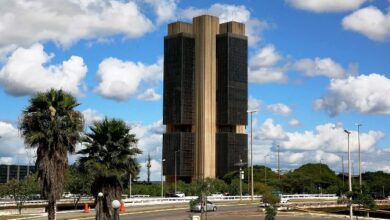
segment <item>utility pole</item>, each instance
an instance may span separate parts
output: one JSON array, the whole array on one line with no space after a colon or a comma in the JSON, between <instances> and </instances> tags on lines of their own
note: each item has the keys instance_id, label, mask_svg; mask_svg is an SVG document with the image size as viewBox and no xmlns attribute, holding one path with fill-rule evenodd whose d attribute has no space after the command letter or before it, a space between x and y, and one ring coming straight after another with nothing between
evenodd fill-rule
<instances>
[{"instance_id":1,"label":"utility pole","mask_svg":"<svg viewBox=\"0 0 390 220\"><path fill-rule=\"evenodd\" d=\"M342 155L342 173L343 187L344 189L345 183L345 177L344 162L344 158Z\"/></svg>"},{"instance_id":2,"label":"utility pole","mask_svg":"<svg viewBox=\"0 0 390 220\"><path fill-rule=\"evenodd\" d=\"M359 183L360 191L362 194L362 181L361 164L361 154L360 137L360 127L363 125L358 123L356 125L358 129L358 151L359 167Z\"/></svg>"},{"instance_id":3,"label":"utility pole","mask_svg":"<svg viewBox=\"0 0 390 220\"><path fill-rule=\"evenodd\" d=\"M257 111L253 110L251 111L247 111L249 112L251 117L250 116L251 130L251 158L250 162L251 170L251 199L253 202L254 196L254 188L253 171L253 118L252 120L253 116L253 113ZM248 183L249 185L249 180ZM249 178L249 175L248 176Z\"/></svg>"},{"instance_id":4,"label":"utility pole","mask_svg":"<svg viewBox=\"0 0 390 220\"><path fill-rule=\"evenodd\" d=\"M267 156L268 156L270 155L265 155L264 158L264 183L266 184L267 175L266 160Z\"/></svg>"},{"instance_id":5,"label":"utility pole","mask_svg":"<svg viewBox=\"0 0 390 220\"><path fill-rule=\"evenodd\" d=\"M280 145L277 145L278 151L278 172L279 182L281 178L280 171Z\"/></svg>"},{"instance_id":6,"label":"utility pole","mask_svg":"<svg viewBox=\"0 0 390 220\"><path fill-rule=\"evenodd\" d=\"M129 179L129 196L131 199L132 193L132 175L130 170Z\"/></svg>"},{"instance_id":7,"label":"utility pole","mask_svg":"<svg viewBox=\"0 0 390 220\"><path fill-rule=\"evenodd\" d=\"M165 159L162 159L161 162L161 198L163 198L164 193L163 186L164 188L163 175L163 165L165 161Z\"/></svg>"},{"instance_id":8,"label":"utility pole","mask_svg":"<svg viewBox=\"0 0 390 220\"><path fill-rule=\"evenodd\" d=\"M348 174L349 188L349 192L352 192L352 185L351 168L351 155L349 141L349 137L351 133L350 131L346 130L343 131L347 134L348 156ZM349 202L350 214L350 220L353 220L353 212L352 199L351 197Z\"/></svg>"}]
</instances>

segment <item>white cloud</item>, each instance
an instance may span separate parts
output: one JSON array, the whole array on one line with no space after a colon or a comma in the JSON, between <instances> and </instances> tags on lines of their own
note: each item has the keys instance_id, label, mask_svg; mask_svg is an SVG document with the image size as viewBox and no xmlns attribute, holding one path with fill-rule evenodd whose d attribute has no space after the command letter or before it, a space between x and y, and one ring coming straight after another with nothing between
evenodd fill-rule
<instances>
[{"instance_id":1,"label":"white cloud","mask_svg":"<svg viewBox=\"0 0 390 220\"><path fill-rule=\"evenodd\" d=\"M18 164L33 165L35 162L35 151L32 149L26 149L23 140L20 136L17 127L11 124L6 122L0 121L0 164Z\"/></svg>"},{"instance_id":2,"label":"white cloud","mask_svg":"<svg viewBox=\"0 0 390 220\"><path fill-rule=\"evenodd\" d=\"M383 75L375 74L374 73L369 75L351 76L345 79L332 79L327 93L313 103L316 109L323 109L331 115L336 115L342 112L357 111L364 113L379 114L390 114L390 79Z\"/></svg>"},{"instance_id":3,"label":"white cloud","mask_svg":"<svg viewBox=\"0 0 390 220\"><path fill-rule=\"evenodd\" d=\"M160 99L162 97L153 90L155 89L147 89L145 92L137 96L138 99L142 100L151 101L155 101Z\"/></svg>"},{"instance_id":4,"label":"white cloud","mask_svg":"<svg viewBox=\"0 0 390 220\"><path fill-rule=\"evenodd\" d=\"M278 62L282 59L282 56L278 53L273 45L267 45L256 52L252 57L249 62L249 72L248 74L249 82L256 83L285 83L288 81L288 77L285 74L286 68L277 66Z\"/></svg>"},{"instance_id":5,"label":"white cloud","mask_svg":"<svg viewBox=\"0 0 390 220\"><path fill-rule=\"evenodd\" d=\"M255 135L255 139L263 140L271 140L273 141L278 140L282 140L286 138L288 136L286 136L282 126L276 124L275 126L273 119L269 118L267 119L266 119L259 129L254 132L258 135Z\"/></svg>"},{"instance_id":6,"label":"white cloud","mask_svg":"<svg viewBox=\"0 0 390 220\"><path fill-rule=\"evenodd\" d=\"M277 104L272 104L267 106L267 109L271 112L275 114L286 115L290 114L292 111L290 107L282 103L275 103Z\"/></svg>"},{"instance_id":7,"label":"white cloud","mask_svg":"<svg viewBox=\"0 0 390 220\"><path fill-rule=\"evenodd\" d=\"M344 77L346 73L344 69L337 63L335 62L330 58L321 58L317 57L314 59L303 59L299 60L293 65L295 70L303 72L306 76L314 77L312 76L321 76L319 75L326 76L332 78L342 78Z\"/></svg>"},{"instance_id":8,"label":"white cloud","mask_svg":"<svg viewBox=\"0 0 390 220\"><path fill-rule=\"evenodd\" d=\"M158 59L157 63L151 65L147 65L141 62L125 61L110 57L102 61L99 65L97 75L99 83L96 89L96 92L104 97L112 99L119 101L123 101L129 99L133 95L137 95L141 82L154 82L162 80L162 69L163 63L162 59Z\"/></svg>"},{"instance_id":9,"label":"white cloud","mask_svg":"<svg viewBox=\"0 0 390 220\"><path fill-rule=\"evenodd\" d=\"M354 10L360 7L366 0L286 0L289 4L296 8L304 10L311 11L318 13L325 12L338 12L349 11Z\"/></svg>"},{"instance_id":10,"label":"white cloud","mask_svg":"<svg viewBox=\"0 0 390 220\"><path fill-rule=\"evenodd\" d=\"M288 123L289 127L299 127L301 124L301 122L297 119L291 119Z\"/></svg>"},{"instance_id":11,"label":"white cloud","mask_svg":"<svg viewBox=\"0 0 390 220\"><path fill-rule=\"evenodd\" d=\"M371 6L358 10L347 16L342 20L342 24L344 29L354 31L360 33L373 40L380 41L388 40L390 37L390 13L385 14L377 8L373 6Z\"/></svg>"},{"instance_id":12,"label":"white cloud","mask_svg":"<svg viewBox=\"0 0 390 220\"><path fill-rule=\"evenodd\" d=\"M35 44L28 48L19 48L14 51L0 71L0 83L4 88L7 93L16 96L30 95L40 91L45 91L51 88L62 89L74 95L79 95L83 92L80 91L84 85L83 80L87 72L87 68L82 58L78 56L71 56L68 60L56 65L48 65L53 57L53 54L47 54L41 44Z\"/></svg>"},{"instance_id":13,"label":"white cloud","mask_svg":"<svg viewBox=\"0 0 390 220\"><path fill-rule=\"evenodd\" d=\"M306 163L319 163L321 160L332 168L339 171L342 157L346 158L347 148L347 138L342 124L324 124L316 126L313 130L309 130L301 132L285 132L282 126L275 123L272 119L268 118L258 127L254 127L254 164L264 164L264 155L270 155L267 164L273 168L277 167L277 151L276 144L280 145L280 157L282 168L287 169L295 168ZM386 163L382 162L385 160L378 160L378 158L386 158L385 150L381 150L377 147L379 142L384 136L384 132L371 130L366 132L360 131L360 136L361 150L363 153L363 170L386 170ZM354 157L358 150L357 131L353 129L350 138L350 147Z\"/></svg>"},{"instance_id":14,"label":"white cloud","mask_svg":"<svg viewBox=\"0 0 390 220\"><path fill-rule=\"evenodd\" d=\"M145 2L151 5L157 17L157 24L160 24L164 22L170 21L176 18L175 14L176 14L177 5L178 1L176 0L145 0Z\"/></svg>"},{"instance_id":15,"label":"white cloud","mask_svg":"<svg viewBox=\"0 0 390 220\"><path fill-rule=\"evenodd\" d=\"M233 5L216 3L212 5L207 9L190 7L182 10L181 14L184 18L188 19L192 19L194 17L205 14L208 14L219 17L221 23L231 21L233 20L239 22L246 24L246 34L248 37L248 42L249 46L254 46L262 39L261 34L264 30L268 28L268 24L264 21L259 20L259 19L251 17L251 12L243 5Z\"/></svg>"},{"instance_id":16,"label":"white cloud","mask_svg":"<svg viewBox=\"0 0 390 220\"><path fill-rule=\"evenodd\" d=\"M17 1L11 0L0 1L0 43L0 47L6 46L12 44L27 46L36 42L51 41L58 43L66 47L76 42L80 39L89 39L112 36L118 34L122 34L128 38L139 37L152 30L153 26L151 22L141 11L137 4L133 1L101 0L84 1L80 0L61 1L43 0L34 1L20 0Z\"/></svg>"},{"instance_id":17,"label":"white cloud","mask_svg":"<svg viewBox=\"0 0 390 220\"><path fill-rule=\"evenodd\" d=\"M95 110L90 108L87 109L82 111L83 117L84 115L85 126L89 126L93 124L93 122L102 120L104 118L103 114L102 114Z\"/></svg>"},{"instance_id":18,"label":"white cloud","mask_svg":"<svg viewBox=\"0 0 390 220\"><path fill-rule=\"evenodd\" d=\"M267 45L256 53L250 60L250 66L254 68L257 67L268 67L274 65L282 59L281 55L277 53L275 47L272 45Z\"/></svg>"},{"instance_id":19,"label":"white cloud","mask_svg":"<svg viewBox=\"0 0 390 220\"><path fill-rule=\"evenodd\" d=\"M151 171L150 180L153 181L160 181L161 179L161 160L157 160L153 159L151 161L150 173ZM147 169L146 164L147 166L147 161L143 161L145 162L140 163L141 167L140 173L140 177L139 175L141 181L144 180L146 181L147 179Z\"/></svg>"},{"instance_id":20,"label":"white cloud","mask_svg":"<svg viewBox=\"0 0 390 220\"><path fill-rule=\"evenodd\" d=\"M256 112L260 111L262 103L261 100L255 98L251 96L250 96L248 100L248 110L249 110L258 111Z\"/></svg>"}]
</instances>

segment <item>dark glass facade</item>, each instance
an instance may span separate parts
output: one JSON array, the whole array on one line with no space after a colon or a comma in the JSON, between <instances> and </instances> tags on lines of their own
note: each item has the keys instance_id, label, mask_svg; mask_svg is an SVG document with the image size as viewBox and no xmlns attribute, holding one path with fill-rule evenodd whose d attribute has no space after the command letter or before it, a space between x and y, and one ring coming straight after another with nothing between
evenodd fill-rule
<instances>
[{"instance_id":1,"label":"dark glass facade","mask_svg":"<svg viewBox=\"0 0 390 220\"><path fill-rule=\"evenodd\" d=\"M20 180L18 179L22 179L36 171L34 166L18 165L0 165L0 183L6 183L11 180L15 179Z\"/></svg>"}]
</instances>

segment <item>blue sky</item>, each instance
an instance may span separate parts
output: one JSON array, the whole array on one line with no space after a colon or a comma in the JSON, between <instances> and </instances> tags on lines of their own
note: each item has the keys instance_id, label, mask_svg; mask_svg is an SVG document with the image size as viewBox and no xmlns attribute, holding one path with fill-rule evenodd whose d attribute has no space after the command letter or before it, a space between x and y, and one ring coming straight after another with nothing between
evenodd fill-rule
<instances>
[{"instance_id":1,"label":"blue sky","mask_svg":"<svg viewBox=\"0 0 390 220\"><path fill-rule=\"evenodd\" d=\"M357 136L355 123L361 123L361 144L364 157L363 170L383 170L390 173L390 126L390 92L390 80L388 72L390 68L390 2L385 0L279 0L205 1L151 0L125 1L94 0L88 1L57 1L41 0L33 2L7 0L0 2L0 88L0 163L31 163L34 153L26 151L17 131L17 120L32 94L52 87L65 89L76 96L81 104L78 109L83 112L88 123L105 116L119 118L127 121L139 138L139 146L145 153L138 158L143 164L148 153L152 155L152 179L160 179L161 135L165 129L162 123L162 85L163 41L167 24L178 20L191 21L191 17L203 14L218 16L221 22L234 20L245 23L249 40L249 106L259 111L254 116L254 164L264 164L264 155L270 155L271 166L275 168L275 144L281 145L283 169L294 168L303 163L323 161L337 171L341 166L341 156L345 157L346 139L343 129L352 130L351 145L354 153L357 148ZM144 164L141 179L145 177ZM71 162L77 158L72 155Z\"/></svg>"}]
</instances>

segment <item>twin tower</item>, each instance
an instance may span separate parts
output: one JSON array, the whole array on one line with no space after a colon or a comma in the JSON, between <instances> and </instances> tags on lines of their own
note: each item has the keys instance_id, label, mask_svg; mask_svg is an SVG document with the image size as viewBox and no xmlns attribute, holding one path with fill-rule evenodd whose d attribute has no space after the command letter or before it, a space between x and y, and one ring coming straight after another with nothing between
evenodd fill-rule
<instances>
[{"instance_id":1,"label":"twin tower","mask_svg":"<svg viewBox=\"0 0 390 220\"><path fill-rule=\"evenodd\" d=\"M166 126L166 132L163 136L163 157L165 161L163 165L163 174L168 182L173 182L175 178L188 182L199 179L222 177L228 172L239 169L235 164L241 161L247 163L248 153L248 140L244 130L247 123L248 93L248 41L245 35L245 25L237 22L229 22L220 24L218 17L204 15L193 18L193 23L176 22L168 25L168 34L164 39L164 84L163 107L163 122Z\"/></svg>"}]
</instances>

